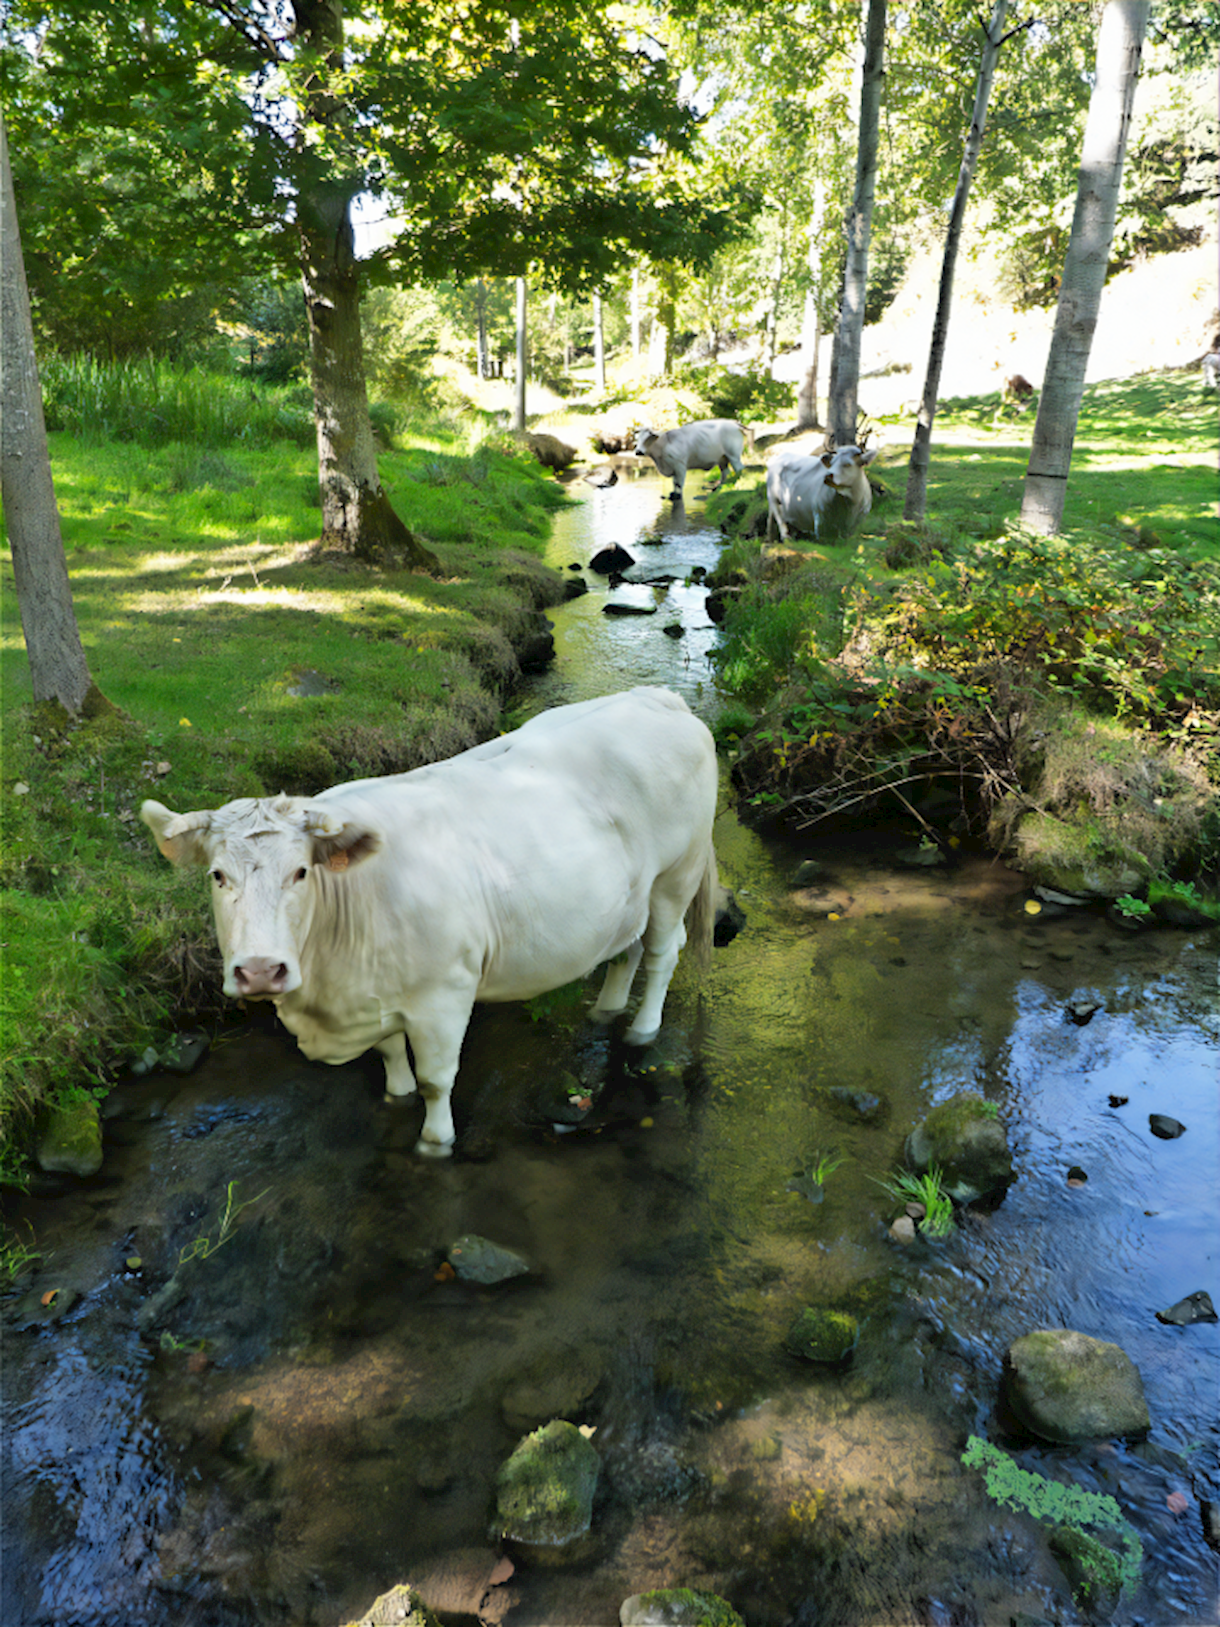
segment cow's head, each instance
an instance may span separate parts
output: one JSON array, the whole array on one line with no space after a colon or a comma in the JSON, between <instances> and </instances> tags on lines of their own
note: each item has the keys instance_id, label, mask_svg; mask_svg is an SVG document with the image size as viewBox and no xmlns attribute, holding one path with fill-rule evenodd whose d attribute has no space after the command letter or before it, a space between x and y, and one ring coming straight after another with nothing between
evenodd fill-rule
<instances>
[{"instance_id":1,"label":"cow's head","mask_svg":"<svg viewBox=\"0 0 1220 1627\"><path fill-rule=\"evenodd\" d=\"M144 801L140 811L164 856L176 865L207 867L211 873L214 916L224 968L224 993L242 998L275 998L301 986L300 948L319 890L315 870L341 873L375 853L381 844L379 834L346 820L322 803L284 796L271 799L240 799L215 810L176 814L156 801Z\"/></svg>"},{"instance_id":2,"label":"cow's head","mask_svg":"<svg viewBox=\"0 0 1220 1627\"><path fill-rule=\"evenodd\" d=\"M644 455L649 447L659 436L648 426L637 426L634 431L635 452L639 455Z\"/></svg>"},{"instance_id":3,"label":"cow's head","mask_svg":"<svg viewBox=\"0 0 1220 1627\"><path fill-rule=\"evenodd\" d=\"M878 450L864 451L853 445L824 453L821 461L828 471L825 482L837 491L852 493L858 492L862 476L860 472L875 459Z\"/></svg>"}]
</instances>

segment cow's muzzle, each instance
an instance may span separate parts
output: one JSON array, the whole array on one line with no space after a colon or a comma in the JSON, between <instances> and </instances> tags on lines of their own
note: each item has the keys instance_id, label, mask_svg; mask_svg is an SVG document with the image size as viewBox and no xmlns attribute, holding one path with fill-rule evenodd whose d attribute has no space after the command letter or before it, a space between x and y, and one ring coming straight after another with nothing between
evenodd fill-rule
<instances>
[{"instance_id":1,"label":"cow's muzzle","mask_svg":"<svg viewBox=\"0 0 1220 1627\"><path fill-rule=\"evenodd\" d=\"M233 980L238 996L244 998L268 998L284 993L288 986L289 972L287 964L267 957L250 957L233 968Z\"/></svg>"}]
</instances>

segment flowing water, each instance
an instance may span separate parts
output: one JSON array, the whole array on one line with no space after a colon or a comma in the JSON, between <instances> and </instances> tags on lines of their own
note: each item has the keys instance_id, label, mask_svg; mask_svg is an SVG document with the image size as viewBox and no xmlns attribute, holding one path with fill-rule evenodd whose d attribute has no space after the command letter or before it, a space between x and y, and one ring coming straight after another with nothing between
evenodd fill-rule
<instances>
[{"instance_id":1,"label":"flowing water","mask_svg":"<svg viewBox=\"0 0 1220 1627\"><path fill-rule=\"evenodd\" d=\"M419 1110L383 1105L380 1063L312 1066L269 1021L228 1028L196 1074L125 1081L109 1100L104 1173L69 1190L47 1183L7 1215L33 1229L44 1258L4 1305L4 1564L0 1616L6 1627L336 1627L396 1582L414 1578L450 1622L505 1621L512 1627L611 1627L626 1595L662 1585L709 1587L731 1599L752 1627L865 1627L1082 1620L1037 1522L992 1504L959 1457L971 1432L997 1440L1025 1467L1115 1497L1144 1544L1143 1581L1114 1619L1156 1627L1216 1621L1215 1571L1202 1516L1220 1493L1217 1326L1165 1327L1154 1314L1199 1288L1216 1296L1217 1011L1214 937L1164 931L1129 936L1092 913L1027 914L1021 878L978 854L945 871L905 868L912 833L880 830L794 847L737 823L726 799L716 835L722 870L749 919L701 984L680 966L660 1041L641 1057L569 1006L483 1008L472 1026L455 1095L460 1155L440 1164L413 1156ZM552 560L562 568L617 540L666 584L593 590L554 614L559 661L526 704L552 704L648 680L677 686L707 716L716 704L702 591L684 581L717 551L694 503L675 516L657 480L623 481L560 518ZM1025 1440L996 1404L1003 1353L1015 1337L1040 1326L1067 1326L1121 1345L1140 1367L1154 1425L1146 1443L1051 1448ZM899 1166L905 1134L933 1103L968 1086L998 1106L1019 1176L999 1208L965 1215L947 1240L898 1245L886 1233L894 1205L875 1182ZM589 1427L602 1467L591 1537L551 1564L519 1552L506 1579L492 1522L495 1472L524 1432L557 1414ZM851 1310L862 1330L852 1363L834 1371L800 1363L781 1348L792 1317L806 1304ZM467 1232L521 1251L531 1273L489 1288L453 1279L441 1262ZM825 1153L840 1159L816 1203L787 1184ZM601 614L608 597L659 605L657 616L621 621ZM581 1124L557 1123L575 1086L595 1100ZM814 888L791 889L792 870L806 856L823 866ZM1175 1141L1149 1133L1156 1111L1186 1124ZM1101 1006L1085 1026L1064 1015L1082 997ZM877 1098L864 1117L834 1087Z\"/></svg>"}]
</instances>

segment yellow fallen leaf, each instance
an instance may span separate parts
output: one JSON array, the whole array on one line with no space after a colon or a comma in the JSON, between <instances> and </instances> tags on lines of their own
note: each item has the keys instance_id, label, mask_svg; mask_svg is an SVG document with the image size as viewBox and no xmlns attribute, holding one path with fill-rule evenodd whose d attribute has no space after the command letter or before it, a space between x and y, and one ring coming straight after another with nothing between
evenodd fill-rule
<instances>
[{"instance_id":1,"label":"yellow fallen leaf","mask_svg":"<svg viewBox=\"0 0 1220 1627\"><path fill-rule=\"evenodd\" d=\"M53 1302L59 1293L59 1289L50 1289L41 1296L41 1305L48 1308Z\"/></svg>"},{"instance_id":2,"label":"yellow fallen leaf","mask_svg":"<svg viewBox=\"0 0 1220 1627\"><path fill-rule=\"evenodd\" d=\"M1041 903L1036 900L1030 899L1025 902L1024 908L1025 912L1034 915L1040 913L1042 908Z\"/></svg>"},{"instance_id":3,"label":"yellow fallen leaf","mask_svg":"<svg viewBox=\"0 0 1220 1627\"><path fill-rule=\"evenodd\" d=\"M639 1122L641 1128L652 1128L654 1124L654 1120L650 1117L644 1117Z\"/></svg>"},{"instance_id":4,"label":"yellow fallen leaf","mask_svg":"<svg viewBox=\"0 0 1220 1627\"><path fill-rule=\"evenodd\" d=\"M181 727L191 727L191 721L187 717L182 717L179 721Z\"/></svg>"},{"instance_id":5,"label":"yellow fallen leaf","mask_svg":"<svg viewBox=\"0 0 1220 1627\"><path fill-rule=\"evenodd\" d=\"M829 912L828 916L827 918L832 921L837 921L841 919L841 916L835 912Z\"/></svg>"}]
</instances>

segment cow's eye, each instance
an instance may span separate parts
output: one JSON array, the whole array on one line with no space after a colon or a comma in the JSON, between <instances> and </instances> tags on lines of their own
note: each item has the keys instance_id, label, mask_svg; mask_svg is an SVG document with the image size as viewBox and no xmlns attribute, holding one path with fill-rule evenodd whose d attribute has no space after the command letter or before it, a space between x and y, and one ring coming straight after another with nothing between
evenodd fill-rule
<instances>
[{"instance_id":1,"label":"cow's eye","mask_svg":"<svg viewBox=\"0 0 1220 1627\"><path fill-rule=\"evenodd\" d=\"M295 873L293 877L294 883L299 883L305 880L307 873L306 867L302 866Z\"/></svg>"},{"instance_id":2,"label":"cow's eye","mask_svg":"<svg viewBox=\"0 0 1220 1627\"><path fill-rule=\"evenodd\" d=\"M226 879L223 871L217 868L212 870L211 875L213 880L217 886L224 886Z\"/></svg>"}]
</instances>

